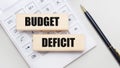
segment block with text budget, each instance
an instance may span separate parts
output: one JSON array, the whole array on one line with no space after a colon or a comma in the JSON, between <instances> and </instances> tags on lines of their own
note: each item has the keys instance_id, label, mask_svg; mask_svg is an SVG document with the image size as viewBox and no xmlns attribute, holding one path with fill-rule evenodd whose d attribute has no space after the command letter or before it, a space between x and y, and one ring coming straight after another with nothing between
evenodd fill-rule
<instances>
[{"instance_id":1,"label":"block with text budget","mask_svg":"<svg viewBox=\"0 0 120 68\"><path fill-rule=\"evenodd\" d=\"M36 34L34 35L33 36L33 50L38 51L83 51L84 49L85 43L85 39L84 35L80 34L82 35L77 34L79 35L64 34L48 34L50 35L46 34L42 35L44 34Z\"/></svg>"},{"instance_id":2,"label":"block with text budget","mask_svg":"<svg viewBox=\"0 0 120 68\"><path fill-rule=\"evenodd\" d=\"M68 29L68 15L66 14L17 14L16 18L18 19L16 19L17 25L17 30L26 31L67 31Z\"/></svg>"}]
</instances>

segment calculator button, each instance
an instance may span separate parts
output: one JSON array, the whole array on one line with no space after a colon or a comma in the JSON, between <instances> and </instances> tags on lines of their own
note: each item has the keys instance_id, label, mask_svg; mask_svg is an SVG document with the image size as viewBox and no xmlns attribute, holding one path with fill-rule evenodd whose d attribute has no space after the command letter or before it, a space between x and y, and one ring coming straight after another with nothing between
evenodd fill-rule
<instances>
[{"instance_id":1,"label":"calculator button","mask_svg":"<svg viewBox=\"0 0 120 68\"><path fill-rule=\"evenodd\" d=\"M40 14L40 13L39 9L38 11L34 12L34 14Z\"/></svg>"},{"instance_id":2,"label":"calculator button","mask_svg":"<svg viewBox=\"0 0 120 68\"><path fill-rule=\"evenodd\" d=\"M33 52L33 53L29 55L29 57L32 61L36 61L34 60L40 58L40 54L36 52Z\"/></svg>"},{"instance_id":3,"label":"calculator button","mask_svg":"<svg viewBox=\"0 0 120 68\"><path fill-rule=\"evenodd\" d=\"M8 29L9 26L9 30L10 29L16 25L15 21L15 17L12 16L8 18L5 20L5 25Z\"/></svg>"},{"instance_id":4,"label":"calculator button","mask_svg":"<svg viewBox=\"0 0 120 68\"><path fill-rule=\"evenodd\" d=\"M41 11L41 7L46 6L44 5L48 4L48 0L34 0L38 3L38 7L39 7Z\"/></svg>"},{"instance_id":5,"label":"calculator button","mask_svg":"<svg viewBox=\"0 0 120 68\"><path fill-rule=\"evenodd\" d=\"M72 25L73 22L76 21L75 17L72 15L70 15L68 19L70 25Z\"/></svg>"},{"instance_id":6,"label":"calculator button","mask_svg":"<svg viewBox=\"0 0 120 68\"><path fill-rule=\"evenodd\" d=\"M21 9L16 12L14 13L17 14L22 14L26 12L22 9Z\"/></svg>"},{"instance_id":7,"label":"calculator button","mask_svg":"<svg viewBox=\"0 0 120 68\"><path fill-rule=\"evenodd\" d=\"M70 14L70 11L68 7L66 6L65 6L61 8L59 12L61 13L65 13Z\"/></svg>"},{"instance_id":8,"label":"calculator button","mask_svg":"<svg viewBox=\"0 0 120 68\"><path fill-rule=\"evenodd\" d=\"M50 4L49 4L44 7L43 8L41 11L43 13L53 13L53 9L54 10L52 5Z\"/></svg>"},{"instance_id":9,"label":"calculator button","mask_svg":"<svg viewBox=\"0 0 120 68\"><path fill-rule=\"evenodd\" d=\"M36 7L34 3L32 2L30 3L26 6L27 13L28 12L32 12L36 11L37 8Z\"/></svg>"},{"instance_id":10,"label":"calculator button","mask_svg":"<svg viewBox=\"0 0 120 68\"><path fill-rule=\"evenodd\" d=\"M64 1L62 0L53 0L56 7L60 7L59 8L65 5Z\"/></svg>"},{"instance_id":11,"label":"calculator button","mask_svg":"<svg viewBox=\"0 0 120 68\"><path fill-rule=\"evenodd\" d=\"M13 36L16 37L20 36L21 32L17 31L17 29L15 27L10 30L10 31Z\"/></svg>"},{"instance_id":12,"label":"calculator button","mask_svg":"<svg viewBox=\"0 0 120 68\"><path fill-rule=\"evenodd\" d=\"M77 25L72 26L69 30L70 34L79 34L83 33L83 32L79 25L75 24Z\"/></svg>"},{"instance_id":13,"label":"calculator button","mask_svg":"<svg viewBox=\"0 0 120 68\"><path fill-rule=\"evenodd\" d=\"M46 0L37 0L37 2L41 4L41 3L45 3Z\"/></svg>"},{"instance_id":14,"label":"calculator button","mask_svg":"<svg viewBox=\"0 0 120 68\"><path fill-rule=\"evenodd\" d=\"M23 34L17 38L17 40L19 44L24 46L26 44L31 42L32 41L29 36L28 36L24 34Z\"/></svg>"},{"instance_id":15,"label":"calculator button","mask_svg":"<svg viewBox=\"0 0 120 68\"><path fill-rule=\"evenodd\" d=\"M29 54L33 52L32 48L32 44L30 43L26 44L24 47L23 45L24 53L25 51L28 55Z\"/></svg>"},{"instance_id":16,"label":"calculator button","mask_svg":"<svg viewBox=\"0 0 120 68\"><path fill-rule=\"evenodd\" d=\"M29 38L30 39L32 39L32 32L30 31L24 31L21 33L25 33Z\"/></svg>"}]
</instances>

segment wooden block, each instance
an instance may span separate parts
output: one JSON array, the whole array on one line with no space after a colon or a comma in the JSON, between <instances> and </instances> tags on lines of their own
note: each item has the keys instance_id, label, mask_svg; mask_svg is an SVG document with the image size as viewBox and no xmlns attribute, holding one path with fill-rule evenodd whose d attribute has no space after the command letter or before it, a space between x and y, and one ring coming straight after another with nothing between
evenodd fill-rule
<instances>
[{"instance_id":1,"label":"wooden block","mask_svg":"<svg viewBox=\"0 0 120 68\"><path fill-rule=\"evenodd\" d=\"M17 30L26 31L64 31L68 30L68 15L66 14L17 14L16 18L17 17L16 21L17 23Z\"/></svg>"},{"instance_id":2,"label":"wooden block","mask_svg":"<svg viewBox=\"0 0 120 68\"><path fill-rule=\"evenodd\" d=\"M83 51L84 49L85 43L85 39L84 35L76 35L64 34L60 35L62 34L50 34L49 35L47 34L42 35L44 34L38 34L40 35L36 34L34 35L33 36L33 50L38 51Z\"/></svg>"}]
</instances>

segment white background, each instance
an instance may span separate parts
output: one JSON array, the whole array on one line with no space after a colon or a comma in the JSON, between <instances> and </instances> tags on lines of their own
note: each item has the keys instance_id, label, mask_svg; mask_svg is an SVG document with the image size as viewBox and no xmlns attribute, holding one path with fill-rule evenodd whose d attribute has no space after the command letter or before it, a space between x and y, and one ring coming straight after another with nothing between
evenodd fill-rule
<instances>
[{"instance_id":1,"label":"white background","mask_svg":"<svg viewBox=\"0 0 120 68\"><path fill-rule=\"evenodd\" d=\"M91 14L96 21L97 23L105 34L112 44L113 46L119 50L120 50L120 6L120 0L68 0L71 6L74 10L78 16L85 24L85 26L86 26L93 37L97 42L97 44L96 48L95 48L88 53L83 56L77 60L66 67L67 68L119 68L119 66L116 61L113 57L100 38L93 28L84 15L80 8L80 4L82 4ZM27 64L24 61L16 49L13 45L12 43L0 25L0 68L28 68Z\"/></svg>"}]
</instances>

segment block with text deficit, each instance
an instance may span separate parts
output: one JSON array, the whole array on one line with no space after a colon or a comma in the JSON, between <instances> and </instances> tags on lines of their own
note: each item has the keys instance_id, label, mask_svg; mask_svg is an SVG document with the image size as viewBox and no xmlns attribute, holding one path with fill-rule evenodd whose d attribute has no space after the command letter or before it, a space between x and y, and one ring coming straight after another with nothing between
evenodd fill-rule
<instances>
[{"instance_id":1,"label":"block with text deficit","mask_svg":"<svg viewBox=\"0 0 120 68\"><path fill-rule=\"evenodd\" d=\"M85 43L85 39L84 35L79 35L81 34L77 35L65 34L43 34L45 35L41 34L34 34L33 37L33 50L38 51L83 51L84 49Z\"/></svg>"},{"instance_id":2,"label":"block with text deficit","mask_svg":"<svg viewBox=\"0 0 120 68\"><path fill-rule=\"evenodd\" d=\"M26 31L67 31L68 29L68 15L66 14L17 14L16 18L17 17L16 21L17 23L17 30Z\"/></svg>"}]
</instances>

